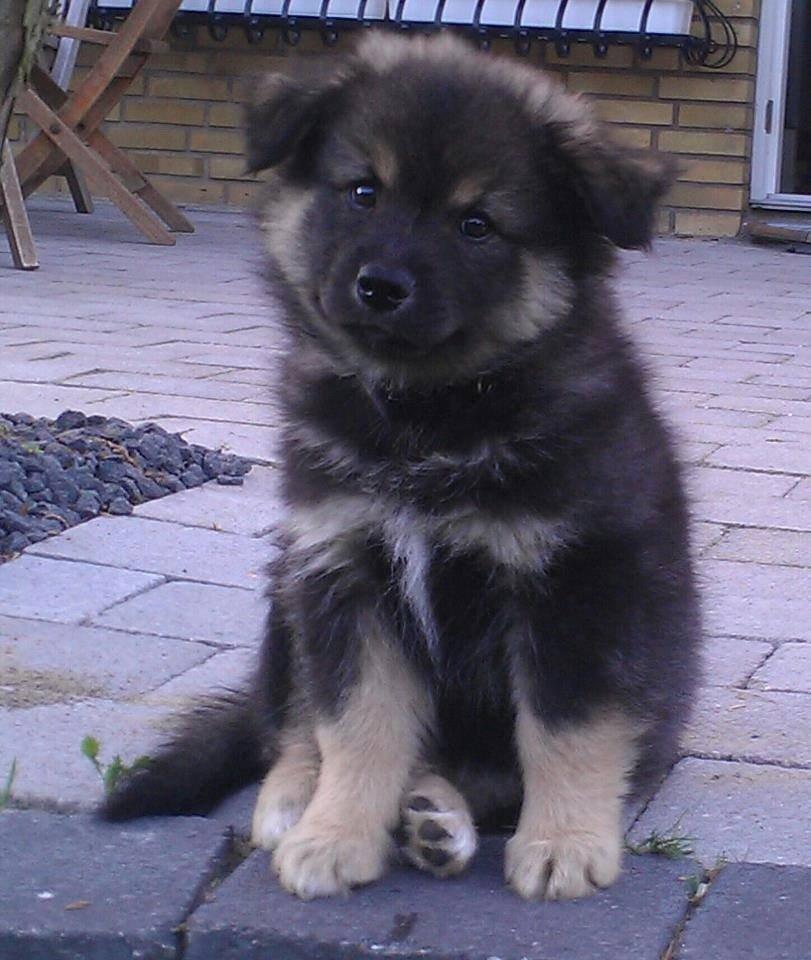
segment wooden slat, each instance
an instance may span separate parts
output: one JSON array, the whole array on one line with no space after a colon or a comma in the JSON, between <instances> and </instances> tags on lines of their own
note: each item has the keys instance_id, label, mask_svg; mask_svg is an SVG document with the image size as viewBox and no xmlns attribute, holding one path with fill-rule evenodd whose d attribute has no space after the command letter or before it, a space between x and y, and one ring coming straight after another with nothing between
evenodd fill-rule
<instances>
[{"instance_id":1,"label":"wooden slat","mask_svg":"<svg viewBox=\"0 0 811 960\"><path fill-rule=\"evenodd\" d=\"M39 267L36 250L12 153L9 144L5 142L0 153L0 205L2 209L2 217L8 238L14 264L18 269L32 270Z\"/></svg>"},{"instance_id":2,"label":"wooden slat","mask_svg":"<svg viewBox=\"0 0 811 960\"><path fill-rule=\"evenodd\" d=\"M23 92L19 100L21 106L55 144L63 154L73 161L76 166L103 186L108 192L110 198L143 234L155 243L174 246L175 241L152 210L122 185L108 165L75 134L71 128L30 88Z\"/></svg>"},{"instance_id":3,"label":"wooden slat","mask_svg":"<svg viewBox=\"0 0 811 960\"><path fill-rule=\"evenodd\" d=\"M54 20L48 27L49 32L55 36L88 42L94 45L109 46L117 35L116 31L107 31L84 27L77 27ZM165 53L170 51L172 46L167 42L158 40L140 39L132 47L133 52L146 54Z\"/></svg>"}]
</instances>

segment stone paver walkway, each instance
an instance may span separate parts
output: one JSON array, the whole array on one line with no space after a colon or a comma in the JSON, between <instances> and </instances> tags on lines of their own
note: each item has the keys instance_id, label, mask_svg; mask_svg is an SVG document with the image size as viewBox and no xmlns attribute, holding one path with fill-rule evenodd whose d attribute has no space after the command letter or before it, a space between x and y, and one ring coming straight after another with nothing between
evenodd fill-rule
<instances>
[{"instance_id":1,"label":"stone paver walkway","mask_svg":"<svg viewBox=\"0 0 811 960\"><path fill-rule=\"evenodd\" d=\"M12 271L8 254L0 249L0 411L54 416L68 408L160 424L193 441L231 450L258 462L241 489L209 485L141 506L131 517L97 519L35 546L0 568L0 785L16 759L13 804L40 812L7 812L0 817L0 847L20 853L25 882L4 866L0 887L11 883L20 895L0 910L0 956L27 957L51 936L76 945L75 956L129 957L148 940L161 957L319 956L313 943L365 943L364 954L530 958L659 957L672 940L687 957L728 956L747 914L746 955L766 960L806 960L811 954L811 926L803 912L786 916L811 880L811 725L811 257L729 242L662 240L650 256L624 255L618 283L629 327L655 376L661 403L678 430L694 501L696 543L708 614L706 678L680 761L629 830L634 843L655 832L693 837L697 861L672 869L648 857L634 858L618 891L567 909L584 930L598 929L607 910L627 918L609 939L591 941L565 933L571 914L544 905L545 948L516 905L508 938L495 941L485 915L455 938L431 912L434 882L395 875L386 888L397 903L373 893L356 896L338 931L330 907L308 914L273 890L260 853L233 872L240 846L223 853L215 827L195 820L148 826L144 858L174 858L178 843L194 876L181 883L168 872L127 909L146 911L144 927L112 945L97 934L123 887L110 885L107 914L94 915L99 883L59 884L37 853L38 836L67 863L94 836L105 849L94 876L116 868L117 849L129 850L132 834L78 817L54 818L42 810L87 811L101 795L100 780L78 746L87 733L101 741L102 760L148 753L168 715L195 694L238 682L250 668L262 617L262 567L271 556L279 508L275 493L274 442L278 420L271 397L274 333L259 271L259 243L250 216L196 211L197 232L170 249L147 246L103 206L91 217L78 216L61 204L39 200L31 212L43 266L35 275ZM470 880L442 887L448 910L472 911L491 894L507 910L486 855ZM725 861L743 861L720 872L700 908L689 906L683 882ZM172 940L171 930L202 903L204 883L214 875L227 880ZM242 831L251 799L234 800L218 818ZM629 908L641 898L655 914L650 930ZM151 901L164 884L170 905Z\"/></svg>"}]
</instances>

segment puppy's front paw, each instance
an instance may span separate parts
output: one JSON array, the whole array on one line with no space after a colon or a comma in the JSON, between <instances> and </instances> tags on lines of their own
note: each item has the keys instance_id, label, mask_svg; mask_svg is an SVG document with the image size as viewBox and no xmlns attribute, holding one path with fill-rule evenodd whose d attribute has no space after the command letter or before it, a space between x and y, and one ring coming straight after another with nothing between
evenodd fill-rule
<instances>
[{"instance_id":1,"label":"puppy's front paw","mask_svg":"<svg viewBox=\"0 0 811 960\"><path fill-rule=\"evenodd\" d=\"M620 829L606 828L603 832L550 831L544 836L523 834L520 830L509 841L506 848L505 871L506 880L517 893L526 899L571 899L588 895L596 889L610 886L619 876L622 853Z\"/></svg>"},{"instance_id":2,"label":"puppy's front paw","mask_svg":"<svg viewBox=\"0 0 811 960\"><path fill-rule=\"evenodd\" d=\"M404 799L401 815L401 829L404 842L402 849L408 860L417 867L441 878L455 875L464 870L477 849L476 830L467 804L455 788L438 776L427 776Z\"/></svg>"},{"instance_id":3,"label":"puppy's front paw","mask_svg":"<svg viewBox=\"0 0 811 960\"><path fill-rule=\"evenodd\" d=\"M309 824L304 820L288 831L278 844L273 857L273 865L284 888L304 900L348 892L351 887L365 884L377 879L384 873L389 852L390 842L388 834L372 836L353 825Z\"/></svg>"}]
</instances>

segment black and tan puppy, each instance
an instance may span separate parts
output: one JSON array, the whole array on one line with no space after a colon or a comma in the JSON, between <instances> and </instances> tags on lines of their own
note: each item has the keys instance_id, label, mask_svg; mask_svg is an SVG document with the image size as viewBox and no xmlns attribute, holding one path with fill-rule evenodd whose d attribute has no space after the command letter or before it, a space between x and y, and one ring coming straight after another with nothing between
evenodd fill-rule
<instances>
[{"instance_id":1,"label":"black and tan puppy","mask_svg":"<svg viewBox=\"0 0 811 960\"><path fill-rule=\"evenodd\" d=\"M186 721L176 740L106 801L107 817L207 811L229 788L264 775L254 818L253 842L269 850L283 886L304 898L336 893L381 876L397 834L413 864L441 877L462 870L476 850L476 824L518 825L506 848L506 879L522 897L574 898L614 882L620 870L622 798L669 763L693 687L699 627L681 484L666 430L649 402L640 368L620 331L609 280L613 247L643 247L650 241L655 204L672 179L667 161L618 149L585 105L535 69L487 57L450 38L409 41L374 34L329 73L314 67L268 79L249 118L249 163L255 169L274 168L264 224L275 291L282 300L289 343L283 372L285 495L289 511L260 668L251 691L213 704Z\"/></svg>"}]
</instances>

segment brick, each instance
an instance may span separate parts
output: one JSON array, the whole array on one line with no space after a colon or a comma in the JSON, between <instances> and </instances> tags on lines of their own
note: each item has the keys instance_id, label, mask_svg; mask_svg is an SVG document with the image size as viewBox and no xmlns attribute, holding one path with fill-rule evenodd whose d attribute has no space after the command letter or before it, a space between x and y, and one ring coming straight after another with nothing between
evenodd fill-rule
<instances>
[{"instance_id":1,"label":"brick","mask_svg":"<svg viewBox=\"0 0 811 960\"><path fill-rule=\"evenodd\" d=\"M240 132L223 129L200 129L191 131L190 135L189 146L191 150L204 152L231 153L241 155L244 148L244 138Z\"/></svg>"},{"instance_id":2,"label":"brick","mask_svg":"<svg viewBox=\"0 0 811 960\"><path fill-rule=\"evenodd\" d=\"M682 102L699 100L714 101L721 103L751 103L753 94L753 82L748 79L738 79L704 75L700 77L679 76L675 77L662 77L659 82L659 97L677 100Z\"/></svg>"},{"instance_id":3,"label":"brick","mask_svg":"<svg viewBox=\"0 0 811 960\"><path fill-rule=\"evenodd\" d=\"M236 183L230 182L225 184L225 199L228 204L252 208L261 200L263 183L238 182Z\"/></svg>"},{"instance_id":4,"label":"brick","mask_svg":"<svg viewBox=\"0 0 811 960\"><path fill-rule=\"evenodd\" d=\"M684 127L707 127L728 130L750 130L752 123L752 112L749 106L739 106L731 104L715 104L681 103L679 107L679 126Z\"/></svg>"},{"instance_id":5,"label":"brick","mask_svg":"<svg viewBox=\"0 0 811 960\"><path fill-rule=\"evenodd\" d=\"M719 132L699 132L680 130L669 130L659 132L659 149L674 153L719 155L725 157L746 156L749 144L747 136L743 134Z\"/></svg>"},{"instance_id":6,"label":"brick","mask_svg":"<svg viewBox=\"0 0 811 960\"><path fill-rule=\"evenodd\" d=\"M283 507L281 503L279 470L272 468L255 466L246 477L242 487L222 486L212 483L165 498L148 502L136 508L135 515L196 527L216 528L222 531L245 536L262 536L275 529L283 515Z\"/></svg>"},{"instance_id":7,"label":"brick","mask_svg":"<svg viewBox=\"0 0 811 960\"><path fill-rule=\"evenodd\" d=\"M180 74L170 74L166 75L153 75L149 77L148 91L150 96L164 98L185 98L202 101L215 100L226 100L230 99L229 81L225 79L204 75L185 76Z\"/></svg>"},{"instance_id":8,"label":"brick","mask_svg":"<svg viewBox=\"0 0 811 960\"><path fill-rule=\"evenodd\" d=\"M283 891L272 875L267 853L255 852L217 889L216 896L197 910L187 923L187 960L257 960L261 957L338 957L359 960L375 953L412 957L464 957L468 960L515 960L538 956L539 931L542 931L544 957L622 957L626 960L648 960L663 954L685 909L684 865L653 857L629 857L617 885L574 903L531 903L519 900L503 882L503 837L486 837L470 869L452 883L444 883L404 866L395 866L386 878L354 891L349 898L324 898L304 904ZM462 923L448 923L448 917L464 918Z\"/></svg>"},{"instance_id":9,"label":"brick","mask_svg":"<svg viewBox=\"0 0 811 960\"><path fill-rule=\"evenodd\" d=\"M67 816L39 811L9 811L0 819L0 843L15 864L13 876L6 870L0 881L0 941L9 960L28 960L35 957L81 957L87 960L121 960L133 957L174 957L177 943L177 929L193 907L201 885L222 868L231 847L219 824L196 817L121 825L105 824L86 816Z\"/></svg>"},{"instance_id":10,"label":"brick","mask_svg":"<svg viewBox=\"0 0 811 960\"><path fill-rule=\"evenodd\" d=\"M173 126L153 124L149 125L139 125L127 123L111 126L107 131L109 138L114 144L123 148L140 150L147 149L184 150L186 147L187 131Z\"/></svg>"},{"instance_id":11,"label":"brick","mask_svg":"<svg viewBox=\"0 0 811 960\"><path fill-rule=\"evenodd\" d=\"M795 643L788 643L781 646L752 676L749 687L756 690L811 693L811 644Z\"/></svg>"},{"instance_id":12,"label":"brick","mask_svg":"<svg viewBox=\"0 0 811 960\"><path fill-rule=\"evenodd\" d=\"M164 174L176 176L199 177L204 176L204 159L197 157L191 157L185 154L160 153L130 153L130 157L137 165L142 172L148 175L157 174Z\"/></svg>"},{"instance_id":13,"label":"brick","mask_svg":"<svg viewBox=\"0 0 811 960\"><path fill-rule=\"evenodd\" d=\"M668 834L674 831L692 838L695 855L708 867L715 866L720 858L758 862L811 865L811 837L804 816L797 814L811 806L811 770L785 769L777 766L701 759L687 757L677 764L630 833L630 841L638 843L653 830ZM713 952L704 957L715 957Z\"/></svg>"},{"instance_id":14,"label":"brick","mask_svg":"<svg viewBox=\"0 0 811 960\"><path fill-rule=\"evenodd\" d=\"M749 762L811 767L811 697L801 693L765 692L746 690L729 690L718 687L703 687L697 700L694 715L682 740L685 752L712 759L740 759Z\"/></svg>"},{"instance_id":15,"label":"brick","mask_svg":"<svg viewBox=\"0 0 811 960\"><path fill-rule=\"evenodd\" d=\"M691 159L685 161L684 172L681 179L692 182L727 184L744 184L747 178L748 170L744 161L711 160Z\"/></svg>"},{"instance_id":16,"label":"brick","mask_svg":"<svg viewBox=\"0 0 811 960\"><path fill-rule=\"evenodd\" d=\"M84 697L120 698L134 696L165 683L176 675L204 662L211 654L210 648L186 642L81 626L21 619L0 615L0 706L20 708L65 702Z\"/></svg>"},{"instance_id":17,"label":"brick","mask_svg":"<svg viewBox=\"0 0 811 960\"><path fill-rule=\"evenodd\" d=\"M260 592L191 582L169 582L155 590L118 605L94 619L96 624L117 629L205 642L226 646L243 646L257 644L266 612L266 604Z\"/></svg>"},{"instance_id":18,"label":"brick","mask_svg":"<svg viewBox=\"0 0 811 960\"><path fill-rule=\"evenodd\" d=\"M811 873L808 869L771 865L737 864L726 867L714 881L702 902L701 908L685 928L678 951L679 960L737 960L744 956L756 960L791 960L804 956L807 951L809 929L808 925L807 894Z\"/></svg>"},{"instance_id":19,"label":"brick","mask_svg":"<svg viewBox=\"0 0 811 960\"><path fill-rule=\"evenodd\" d=\"M241 157L218 157L210 157L208 162L209 176L216 179L242 180L255 181L255 175L246 173L245 169L246 165L245 159Z\"/></svg>"},{"instance_id":20,"label":"brick","mask_svg":"<svg viewBox=\"0 0 811 960\"><path fill-rule=\"evenodd\" d=\"M5 615L69 623L77 623L125 599L162 582L162 577L128 570L114 570L91 563L71 563L27 554L0 567L0 608ZM47 583L47 591L41 587Z\"/></svg>"},{"instance_id":21,"label":"brick","mask_svg":"<svg viewBox=\"0 0 811 960\"><path fill-rule=\"evenodd\" d=\"M709 550L711 556L726 560L739 560L783 564L805 567L811 567L811 533L801 533L785 530L729 530L719 542Z\"/></svg>"},{"instance_id":22,"label":"brick","mask_svg":"<svg viewBox=\"0 0 811 960\"><path fill-rule=\"evenodd\" d=\"M677 236L716 237L736 237L740 231L742 219L740 214L724 212L698 212L677 210L674 231Z\"/></svg>"},{"instance_id":23,"label":"brick","mask_svg":"<svg viewBox=\"0 0 811 960\"><path fill-rule=\"evenodd\" d=\"M744 190L738 187L709 184L700 184L680 182L671 187L667 200L674 205L678 206L716 210L728 210L739 211L743 208L745 200Z\"/></svg>"},{"instance_id":24,"label":"brick","mask_svg":"<svg viewBox=\"0 0 811 960\"><path fill-rule=\"evenodd\" d=\"M244 111L241 105L233 103L212 103L209 108L208 122L210 126L235 127L242 127L244 122Z\"/></svg>"},{"instance_id":25,"label":"brick","mask_svg":"<svg viewBox=\"0 0 811 960\"><path fill-rule=\"evenodd\" d=\"M603 120L615 123L625 123L659 125L670 126L673 121L673 105L667 103L623 100L596 100L595 104L598 114Z\"/></svg>"},{"instance_id":26,"label":"brick","mask_svg":"<svg viewBox=\"0 0 811 960\"><path fill-rule=\"evenodd\" d=\"M567 88L572 91L590 94L644 97L653 97L655 89L655 81L652 77L625 73L618 75L599 72L571 72L567 79Z\"/></svg>"},{"instance_id":27,"label":"brick","mask_svg":"<svg viewBox=\"0 0 811 960\"><path fill-rule=\"evenodd\" d=\"M177 125L199 125L203 123L205 108L204 104L175 99L138 98L129 102L125 106L125 116L128 121L157 123Z\"/></svg>"},{"instance_id":28,"label":"brick","mask_svg":"<svg viewBox=\"0 0 811 960\"><path fill-rule=\"evenodd\" d=\"M197 204L222 203L226 197L221 183L214 183L193 178L181 179L163 175L156 175L151 178L154 185L176 203L183 204Z\"/></svg>"},{"instance_id":29,"label":"brick","mask_svg":"<svg viewBox=\"0 0 811 960\"><path fill-rule=\"evenodd\" d=\"M111 568L119 568L225 585L250 588L261 583L260 572L269 559L268 545L263 542L233 534L212 530L154 521L141 517L100 517L73 528L60 535L29 548L29 552L36 556L89 561Z\"/></svg>"}]
</instances>

